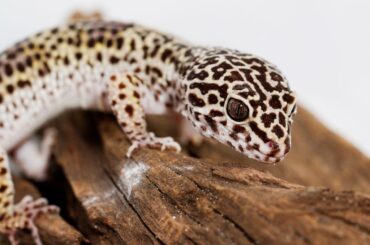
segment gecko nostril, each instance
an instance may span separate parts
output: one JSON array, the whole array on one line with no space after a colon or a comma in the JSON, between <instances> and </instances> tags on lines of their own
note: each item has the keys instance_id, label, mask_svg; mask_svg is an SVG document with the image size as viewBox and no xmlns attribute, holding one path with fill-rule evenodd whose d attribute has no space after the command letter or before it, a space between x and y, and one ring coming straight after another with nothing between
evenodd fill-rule
<instances>
[{"instance_id":1,"label":"gecko nostril","mask_svg":"<svg viewBox=\"0 0 370 245\"><path fill-rule=\"evenodd\" d=\"M273 141L269 141L268 144L268 145L270 148L271 149L269 155L271 156L275 156L280 150L279 144L277 142Z\"/></svg>"},{"instance_id":2,"label":"gecko nostril","mask_svg":"<svg viewBox=\"0 0 370 245\"><path fill-rule=\"evenodd\" d=\"M278 142L277 144L275 141L269 141L268 144L271 149L274 150L277 148L279 148Z\"/></svg>"}]
</instances>

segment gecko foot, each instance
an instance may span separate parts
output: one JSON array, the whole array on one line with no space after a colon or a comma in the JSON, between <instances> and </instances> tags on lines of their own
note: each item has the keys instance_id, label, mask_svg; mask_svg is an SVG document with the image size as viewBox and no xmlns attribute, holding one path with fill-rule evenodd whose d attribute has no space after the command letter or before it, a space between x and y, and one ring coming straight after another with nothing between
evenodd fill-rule
<instances>
[{"instance_id":1,"label":"gecko foot","mask_svg":"<svg viewBox=\"0 0 370 245\"><path fill-rule=\"evenodd\" d=\"M9 240L12 245L17 245L18 243L16 238L16 234L17 230L22 229L30 230L35 244L38 245L42 245L42 243L38 231L38 229L34 223L34 219L41 213L59 213L59 207L52 205L48 205L46 198L40 198L35 200L30 196L25 196L14 208L13 214L3 220L5 233L8 235Z\"/></svg>"},{"instance_id":2,"label":"gecko foot","mask_svg":"<svg viewBox=\"0 0 370 245\"><path fill-rule=\"evenodd\" d=\"M149 133L147 137L145 139L141 140L133 141L127 152L127 157L130 158L135 151L143 147L147 147L156 149L160 149L162 151L169 149L175 150L176 152L180 152L181 150L181 146L171 137L156 137L153 133Z\"/></svg>"}]
</instances>

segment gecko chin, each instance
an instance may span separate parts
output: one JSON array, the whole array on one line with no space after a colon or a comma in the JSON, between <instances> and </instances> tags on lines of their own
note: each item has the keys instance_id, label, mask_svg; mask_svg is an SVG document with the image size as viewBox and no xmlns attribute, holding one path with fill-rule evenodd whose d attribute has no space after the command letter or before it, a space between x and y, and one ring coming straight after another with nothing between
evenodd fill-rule
<instances>
[{"instance_id":1,"label":"gecko chin","mask_svg":"<svg viewBox=\"0 0 370 245\"><path fill-rule=\"evenodd\" d=\"M290 148L290 140L288 137L285 141L280 143L280 144L275 141L268 141L268 142L261 145L256 144L250 145L247 146L247 150L244 154L253 159L266 163L277 163L283 160L287 153L289 152Z\"/></svg>"}]
</instances>

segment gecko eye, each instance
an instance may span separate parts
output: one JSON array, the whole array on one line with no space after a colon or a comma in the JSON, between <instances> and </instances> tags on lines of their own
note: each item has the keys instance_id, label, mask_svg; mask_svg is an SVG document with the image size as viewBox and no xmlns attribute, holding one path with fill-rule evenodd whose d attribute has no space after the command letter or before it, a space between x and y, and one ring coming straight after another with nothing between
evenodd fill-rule
<instances>
[{"instance_id":1,"label":"gecko eye","mask_svg":"<svg viewBox=\"0 0 370 245\"><path fill-rule=\"evenodd\" d=\"M241 101L237 99L232 98L228 100L228 102L227 107L226 107L228 115L235 121L240 122L245 120L249 115L249 110L247 106Z\"/></svg>"}]
</instances>

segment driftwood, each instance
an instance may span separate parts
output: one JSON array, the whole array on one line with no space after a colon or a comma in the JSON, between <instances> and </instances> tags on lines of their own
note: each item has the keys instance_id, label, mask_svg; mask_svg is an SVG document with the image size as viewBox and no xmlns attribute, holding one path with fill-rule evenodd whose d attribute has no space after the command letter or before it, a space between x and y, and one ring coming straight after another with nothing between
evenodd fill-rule
<instances>
[{"instance_id":1,"label":"driftwood","mask_svg":"<svg viewBox=\"0 0 370 245\"><path fill-rule=\"evenodd\" d=\"M350 192L335 192L325 188L305 187L289 183L273 176L241 165L219 164L212 160L198 160L185 155L146 149L136 154L133 160L127 160L124 156L129 144L113 120L100 115L98 120L87 120L94 125L99 125L97 129L86 128L82 119L75 120L65 119L59 123L60 140L56 150L56 160L62 167L71 188L70 204L66 207L77 226L90 240L93 244L152 243L206 243L235 244L262 243L323 243L364 244L370 242L370 199L363 195Z\"/></svg>"},{"instance_id":2,"label":"driftwood","mask_svg":"<svg viewBox=\"0 0 370 245\"><path fill-rule=\"evenodd\" d=\"M226 166L231 162L235 163L238 162L243 166L249 166L261 170L270 172L275 176L294 183L305 185L323 186L332 188L336 190L355 190L370 194L370 159L362 153L347 141L326 127L310 113L300 106L299 111L294 121L292 133L292 150L283 161L274 166L262 164L252 160L248 159L244 156L220 144L209 141L199 147L191 147L192 154L202 158L211 158Z\"/></svg>"},{"instance_id":3,"label":"driftwood","mask_svg":"<svg viewBox=\"0 0 370 245\"><path fill-rule=\"evenodd\" d=\"M54 214L48 215L43 214L38 217L36 221L36 225L40 228L40 235L45 244L54 245L59 245L66 244L73 245L82 244L88 242L88 240L84 238L82 234L66 222L58 215ZM29 182L25 180L18 177L13 177L15 182L16 196L16 202L20 201L25 195L30 195L35 198L40 197L39 191ZM17 238L20 238L21 244L32 244L30 233L24 232ZM3 237L0 240L0 244L8 244L7 238Z\"/></svg>"},{"instance_id":4,"label":"driftwood","mask_svg":"<svg viewBox=\"0 0 370 245\"><path fill-rule=\"evenodd\" d=\"M199 146L184 147L181 154L145 149L135 154L132 160L124 157L129 144L112 117L100 114L84 113L73 113L57 120L54 124L58 130L58 141L55 150L54 177L46 184L38 185L46 196L54 196L55 203L59 204L63 210L62 215L74 228L68 225L57 216L48 217L42 216L37 220L42 232L42 237L47 244L97 244L334 244L370 244L370 196L352 191L337 191L324 187L311 187L307 185L323 185L344 189L352 189L369 192L368 159L347 143L321 125L306 112L301 110L294 127L294 149L284 163L273 166L258 165L213 142L206 142ZM160 135L176 135L177 131L169 118L155 117L149 119L151 127ZM275 177L266 171L257 170L255 166L268 170L284 179ZM34 192L22 186L18 194ZM348 168L345 173L339 175L341 168ZM46 219L57 219L59 224L51 222ZM62 200L55 198L56 193Z\"/></svg>"}]
</instances>

